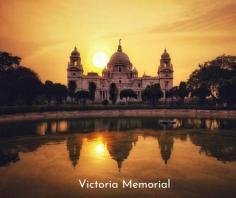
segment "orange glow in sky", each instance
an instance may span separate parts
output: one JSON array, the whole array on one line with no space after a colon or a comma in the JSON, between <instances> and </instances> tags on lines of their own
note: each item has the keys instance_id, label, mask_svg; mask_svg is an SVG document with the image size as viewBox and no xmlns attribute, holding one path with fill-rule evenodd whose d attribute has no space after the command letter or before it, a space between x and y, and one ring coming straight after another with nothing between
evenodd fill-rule
<instances>
[{"instance_id":1,"label":"orange glow in sky","mask_svg":"<svg viewBox=\"0 0 236 198\"><path fill-rule=\"evenodd\" d=\"M6 1L0 0L0 51L7 51L22 57L22 64L35 70L40 76L43 81L48 79L58 82L66 83L66 70L69 56L75 45L76 45L81 54L82 62L85 72L92 71L101 73L102 68L94 65L93 58L95 53L102 52L106 54L110 57L117 49L118 39L122 38L122 43L123 51L129 55L131 61L138 71L140 77L145 73L154 76L156 75L160 57L162 52L166 47L171 56L174 69L174 84L178 84L182 80L186 80L191 72L198 67L198 64L214 58L219 55L225 54L236 55L236 11L236 4L235 0L164 0L102 0L98 1L94 0L40 0L36 1L28 0L12 0Z\"/></svg>"}]
</instances>

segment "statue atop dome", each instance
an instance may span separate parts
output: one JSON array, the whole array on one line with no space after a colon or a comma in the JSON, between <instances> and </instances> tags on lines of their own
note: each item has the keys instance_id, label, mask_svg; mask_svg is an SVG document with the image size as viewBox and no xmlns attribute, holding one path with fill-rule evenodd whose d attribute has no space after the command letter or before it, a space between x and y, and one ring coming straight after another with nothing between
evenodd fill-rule
<instances>
[{"instance_id":1,"label":"statue atop dome","mask_svg":"<svg viewBox=\"0 0 236 198\"><path fill-rule=\"evenodd\" d=\"M118 52L122 52L121 40L123 39L119 39L118 51L117 49Z\"/></svg>"}]
</instances>

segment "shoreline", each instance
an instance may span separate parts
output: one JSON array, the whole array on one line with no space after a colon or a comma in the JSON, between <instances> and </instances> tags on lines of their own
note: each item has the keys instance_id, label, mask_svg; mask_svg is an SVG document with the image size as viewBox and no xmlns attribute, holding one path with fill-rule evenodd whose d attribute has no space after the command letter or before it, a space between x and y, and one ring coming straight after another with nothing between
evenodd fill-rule
<instances>
[{"instance_id":1,"label":"shoreline","mask_svg":"<svg viewBox=\"0 0 236 198\"><path fill-rule=\"evenodd\" d=\"M230 119L236 119L236 110L211 110L189 109L139 109L119 110L86 110L68 111L40 112L24 113L10 114L0 115L0 123L8 122L31 121L43 120L62 119L88 118L92 118L121 117L180 117L185 118L183 117L194 118L207 118Z\"/></svg>"}]
</instances>

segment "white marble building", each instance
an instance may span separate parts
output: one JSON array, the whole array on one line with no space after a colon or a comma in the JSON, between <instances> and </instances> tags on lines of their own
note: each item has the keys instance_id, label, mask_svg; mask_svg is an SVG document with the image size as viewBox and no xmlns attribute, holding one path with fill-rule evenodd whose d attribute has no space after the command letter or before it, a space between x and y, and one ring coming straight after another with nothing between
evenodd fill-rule
<instances>
[{"instance_id":1,"label":"white marble building","mask_svg":"<svg viewBox=\"0 0 236 198\"><path fill-rule=\"evenodd\" d=\"M149 85L160 83L161 88L163 92L170 90L173 86L173 68L170 56L165 49L162 55L161 54L160 64L157 72L157 76L152 77L144 74L142 77L138 77L138 72L131 62L127 54L123 52L121 45L119 41L118 50L112 55L106 67L102 72L102 76L100 76L96 73L90 71L86 76L83 72L83 66L81 63L81 58L79 53L76 47L75 47L70 56L70 60L68 64L67 71L67 77L68 81L75 81L77 86L76 91L83 90L88 90L89 82L94 82L96 85L95 101L100 102L105 99L109 100L109 89L111 83L115 83L119 91L119 92L124 89L131 89L136 92L138 97L136 101L141 101L141 92ZM119 102L119 96L118 99Z\"/></svg>"}]
</instances>

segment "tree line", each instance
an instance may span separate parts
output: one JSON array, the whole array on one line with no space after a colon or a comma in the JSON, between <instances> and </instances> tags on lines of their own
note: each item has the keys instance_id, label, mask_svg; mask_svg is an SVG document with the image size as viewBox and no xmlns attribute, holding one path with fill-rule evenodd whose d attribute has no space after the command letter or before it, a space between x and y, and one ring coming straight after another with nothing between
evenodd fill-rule
<instances>
[{"instance_id":1,"label":"tree line","mask_svg":"<svg viewBox=\"0 0 236 198\"><path fill-rule=\"evenodd\" d=\"M67 96L71 95L72 85L69 85L69 89L64 85L60 83L55 83L48 80L43 83L40 79L37 73L30 69L20 64L21 58L17 56L14 56L9 53L5 52L0 52L0 105L32 105L33 103L40 104L46 100L49 105L53 102L57 104L61 104L66 102ZM90 85L88 94L86 91L77 93L76 97L82 100L87 93L89 99L94 100L94 93L96 88L94 85Z\"/></svg>"},{"instance_id":2,"label":"tree line","mask_svg":"<svg viewBox=\"0 0 236 198\"><path fill-rule=\"evenodd\" d=\"M165 93L160 89L160 84L149 85L141 92L142 103L157 104L164 95L166 96L164 102L168 102L170 104L182 104L191 101L199 105L211 104L216 105L234 105L236 102L236 56L227 56L223 55L218 57L215 59L199 65L198 69L193 71L186 82L182 82ZM71 99L71 102L83 104L86 104L89 99L93 104L96 96L96 85L94 82L90 82L88 86L88 90L81 90L77 91L76 82L74 81L70 81L67 86L47 80L47 81L43 83L36 72L26 67L21 65L21 58L6 52L0 52L0 105L30 105L34 103L42 103L42 101L46 101L49 105L53 102L57 104L66 103L68 95ZM131 89L124 89L119 92L115 83L111 83L109 90L109 100L105 100L101 103L105 105L109 103L116 104L119 97L127 102L130 99L137 99L137 93Z\"/></svg>"}]
</instances>

